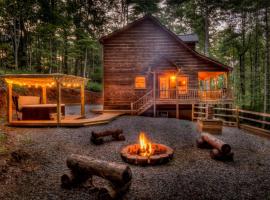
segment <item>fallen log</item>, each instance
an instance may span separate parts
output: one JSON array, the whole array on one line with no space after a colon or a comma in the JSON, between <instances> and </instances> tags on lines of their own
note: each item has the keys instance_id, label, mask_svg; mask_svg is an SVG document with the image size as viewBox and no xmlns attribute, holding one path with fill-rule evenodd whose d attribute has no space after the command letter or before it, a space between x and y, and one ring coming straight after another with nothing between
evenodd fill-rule
<instances>
[{"instance_id":1,"label":"fallen log","mask_svg":"<svg viewBox=\"0 0 270 200\"><path fill-rule=\"evenodd\" d=\"M213 136L207 133L202 133L201 136L202 140L206 142L212 146L213 148L217 149L224 154L228 154L231 150L231 149L230 145L225 143L221 140L220 140Z\"/></svg>"},{"instance_id":2,"label":"fallen log","mask_svg":"<svg viewBox=\"0 0 270 200\"><path fill-rule=\"evenodd\" d=\"M71 171L71 175L64 174L61 178L62 187L69 189L69 188L77 186L83 183L93 176L93 175L98 176L107 180L111 183L105 186L99 190L99 196L106 196L106 198L114 199L117 198L127 191L131 183L132 173L130 167L126 165L122 164L100 160L86 156L77 155L73 154L67 158L67 166Z\"/></svg>"},{"instance_id":3,"label":"fallen log","mask_svg":"<svg viewBox=\"0 0 270 200\"><path fill-rule=\"evenodd\" d=\"M209 149L213 147L210 145L201 138L199 138L196 140L196 144L198 148L205 148Z\"/></svg>"},{"instance_id":4,"label":"fallen log","mask_svg":"<svg viewBox=\"0 0 270 200\"><path fill-rule=\"evenodd\" d=\"M122 129L118 129L114 130L109 130L101 132L96 132L92 131L91 142L98 145L103 143L103 139L101 138L108 136L112 136L113 139L118 141L122 141L126 139L125 138L123 134L122 135L123 131Z\"/></svg>"},{"instance_id":5,"label":"fallen log","mask_svg":"<svg viewBox=\"0 0 270 200\"><path fill-rule=\"evenodd\" d=\"M226 160L230 161L234 161L233 160L234 153L232 152L227 153L229 154L225 154L221 152L217 149L212 149L210 152L210 156L212 159L219 160L228 161Z\"/></svg>"},{"instance_id":6,"label":"fallen log","mask_svg":"<svg viewBox=\"0 0 270 200\"><path fill-rule=\"evenodd\" d=\"M92 136L96 138L107 136L119 137L117 136L123 133L123 130L121 129L117 129L115 130L109 130L101 132L94 132L93 130L92 135Z\"/></svg>"},{"instance_id":7,"label":"fallen log","mask_svg":"<svg viewBox=\"0 0 270 200\"><path fill-rule=\"evenodd\" d=\"M106 185L103 187L99 189L98 195L98 199L105 200L107 200L116 199L125 193L129 188L131 184L131 181L120 187L116 187L115 185L111 184Z\"/></svg>"},{"instance_id":8,"label":"fallen log","mask_svg":"<svg viewBox=\"0 0 270 200\"><path fill-rule=\"evenodd\" d=\"M127 165L110 162L105 161L92 158L91 157L72 154L67 160L67 166L71 169L73 173L78 174L89 174L98 176L108 180L119 185L124 184L130 181L132 177L131 169Z\"/></svg>"}]
</instances>

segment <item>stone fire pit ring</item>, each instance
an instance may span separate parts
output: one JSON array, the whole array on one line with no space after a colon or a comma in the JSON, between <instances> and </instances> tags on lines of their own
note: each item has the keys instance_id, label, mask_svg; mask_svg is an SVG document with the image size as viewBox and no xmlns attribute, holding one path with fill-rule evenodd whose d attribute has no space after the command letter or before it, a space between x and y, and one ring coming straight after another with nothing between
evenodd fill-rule
<instances>
[{"instance_id":1,"label":"stone fire pit ring","mask_svg":"<svg viewBox=\"0 0 270 200\"><path fill-rule=\"evenodd\" d=\"M137 149L139 149L139 145L137 144L128 145L121 150L121 156L124 161L130 164L137 165L143 165L141 166L150 165L157 165L166 163L172 159L173 157L173 153L174 153L173 149L165 145L155 143L151 145L158 147L159 151L152 155L148 156L142 156L135 153L133 152Z\"/></svg>"}]
</instances>

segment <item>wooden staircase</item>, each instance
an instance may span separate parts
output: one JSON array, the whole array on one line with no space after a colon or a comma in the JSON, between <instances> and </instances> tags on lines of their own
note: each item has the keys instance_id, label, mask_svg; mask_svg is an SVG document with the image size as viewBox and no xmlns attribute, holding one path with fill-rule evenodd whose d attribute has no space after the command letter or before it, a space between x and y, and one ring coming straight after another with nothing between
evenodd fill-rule
<instances>
[{"instance_id":1,"label":"wooden staircase","mask_svg":"<svg viewBox=\"0 0 270 200\"><path fill-rule=\"evenodd\" d=\"M131 106L132 114L135 115L140 115L147 110L152 106L153 106L153 90L151 90L148 92L143 96L136 101L132 103L131 102Z\"/></svg>"}]
</instances>

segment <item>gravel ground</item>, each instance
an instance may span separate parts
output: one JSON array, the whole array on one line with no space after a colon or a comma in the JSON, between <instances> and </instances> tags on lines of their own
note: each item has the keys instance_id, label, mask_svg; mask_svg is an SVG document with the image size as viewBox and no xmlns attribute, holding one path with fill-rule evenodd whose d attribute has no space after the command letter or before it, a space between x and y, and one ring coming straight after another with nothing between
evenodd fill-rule
<instances>
[{"instance_id":1,"label":"gravel ground","mask_svg":"<svg viewBox=\"0 0 270 200\"><path fill-rule=\"evenodd\" d=\"M132 184L130 190L122 199L160 199L164 200L171 199L257 199L270 199L270 141L234 128L224 127L222 138L232 146L235 156L235 162L225 162L210 160L209 150L196 149L195 141L198 136L195 124L189 121L163 118L152 118L133 116L123 116L106 125L77 128L13 128L8 131L23 142L23 147L34 154L39 166L36 170L24 173L16 179L16 183L7 183L0 194L0 199L18 199L22 200L41 199L78 199L87 200L96 199L96 192L86 187L82 187L70 190L61 189L59 180L61 175L68 171L65 162L67 156L72 153L88 155L100 159L122 163L119 152L125 145L137 142L139 131L145 131L153 141L170 146L175 150L174 159L166 165L149 167L130 166L133 174ZM123 142L108 142L99 146L92 145L89 141L92 130L99 131L114 128L122 128L127 140Z\"/></svg>"}]
</instances>

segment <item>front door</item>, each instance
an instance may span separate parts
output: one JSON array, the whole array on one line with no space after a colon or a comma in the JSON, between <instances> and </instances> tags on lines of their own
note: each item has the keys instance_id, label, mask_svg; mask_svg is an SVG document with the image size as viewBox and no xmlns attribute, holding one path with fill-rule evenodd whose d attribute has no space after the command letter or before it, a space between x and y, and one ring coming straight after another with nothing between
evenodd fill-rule
<instances>
[{"instance_id":1,"label":"front door","mask_svg":"<svg viewBox=\"0 0 270 200\"><path fill-rule=\"evenodd\" d=\"M159 86L160 94L160 98L169 98L169 81L168 77L160 77L159 80Z\"/></svg>"}]
</instances>

